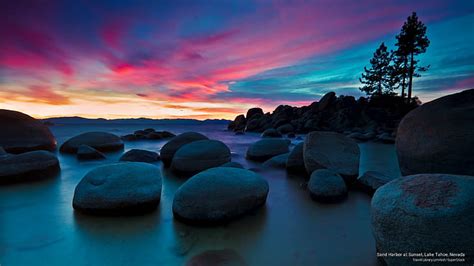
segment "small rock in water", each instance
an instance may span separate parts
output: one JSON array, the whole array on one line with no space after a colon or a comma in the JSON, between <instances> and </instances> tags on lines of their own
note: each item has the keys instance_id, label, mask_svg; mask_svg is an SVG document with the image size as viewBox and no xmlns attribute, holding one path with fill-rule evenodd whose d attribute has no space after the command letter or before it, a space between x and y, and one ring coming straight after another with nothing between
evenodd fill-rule
<instances>
[{"instance_id":1,"label":"small rock in water","mask_svg":"<svg viewBox=\"0 0 474 266\"><path fill-rule=\"evenodd\" d=\"M138 149L132 149L123 154L119 160L119 161L140 162L152 163L153 162L159 161L160 157L158 153L150 151Z\"/></svg>"},{"instance_id":2,"label":"small rock in water","mask_svg":"<svg viewBox=\"0 0 474 266\"><path fill-rule=\"evenodd\" d=\"M104 159L106 158L104 154L89 146L85 145L80 145L77 151L77 158L80 160L93 160Z\"/></svg>"},{"instance_id":3,"label":"small rock in water","mask_svg":"<svg viewBox=\"0 0 474 266\"><path fill-rule=\"evenodd\" d=\"M12 154L3 155L0 159L0 184L6 184L42 180L53 176L60 170L59 161L53 153L45 151L33 151L16 155Z\"/></svg>"},{"instance_id":4,"label":"small rock in water","mask_svg":"<svg viewBox=\"0 0 474 266\"><path fill-rule=\"evenodd\" d=\"M186 132L174 137L163 146L160 151L160 155L163 163L165 167L169 167L171 164L171 162L176 151L184 145L190 143L194 141L202 140L206 140L209 139L205 136L199 133L195 132Z\"/></svg>"},{"instance_id":5,"label":"small rock in water","mask_svg":"<svg viewBox=\"0 0 474 266\"><path fill-rule=\"evenodd\" d=\"M259 161L265 161L277 155L289 152L289 147L290 141L285 139L271 138L267 138L258 141L254 143L248 148L246 156L248 160Z\"/></svg>"},{"instance_id":6,"label":"small rock in water","mask_svg":"<svg viewBox=\"0 0 474 266\"><path fill-rule=\"evenodd\" d=\"M289 154L286 164L287 171L291 173L306 173L305 164L304 166L303 149L304 143L300 141L293 149Z\"/></svg>"},{"instance_id":7,"label":"small rock in water","mask_svg":"<svg viewBox=\"0 0 474 266\"><path fill-rule=\"evenodd\" d=\"M66 153L76 153L80 145L86 145L91 147L99 151L104 152L115 151L123 149L124 145L120 137L110 133L104 132L86 132L71 138L61 145L60 151Z\"/></svg>"},{"instance_id":8,"label":"small rock in water","mask_svg":"<svg viewBox=\"0 0 474 266\"><path fill-rule=\"evenodd\" d=\"M329 170L324 169L320 169L313 172L307 185L310 193L311 198L316 201L329 203L343 201L347 196L347 188L343 178L336 173Z\"/></svg>"},{"instance_id":9,"label":"small rock in water","mask_svg":"<svg viewBox=\"0 0 474 266\"><path fill-rule=\"evenodd\" d=\"M375 171L368 171L364 173L364 174L357 178L356 186L362 190L370 194L373 194L378 188L394 179L394 178L379 172Z\"/></svg>"},{"instance_id":10,"label":"small rock in water","mask_svg":"<svg viewBox=\"0 0 474 266\"><path fill-rule=\"evenodd\" d=\"M280 168L286 168L286 164L289 156L289 153L283 153L285 154L278 155L271 158L263 163L263 166L267 167Z\"/></svg>"}]
</instances>

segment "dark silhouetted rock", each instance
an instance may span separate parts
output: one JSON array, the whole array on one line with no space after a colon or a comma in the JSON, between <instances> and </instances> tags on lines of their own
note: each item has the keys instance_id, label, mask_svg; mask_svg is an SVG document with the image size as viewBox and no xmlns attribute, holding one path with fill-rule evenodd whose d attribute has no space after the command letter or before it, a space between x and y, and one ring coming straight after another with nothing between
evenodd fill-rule
<instances>
[{"instance_id":1,"label":"dark silhouetted rock","mask_svg":"<svg viewBox=\"0 0 474 266\"><path fill-rule=\"evenodd\" d=\"M192 177L188 180L176 191L173 203L173 213L176 218L188 223L199 224L214 224L227 222L235 219L252 211L265 204L269 188L267 181L254 172L243 169L228 167L215 167L202 172Z\"/></svg>"},{"instance_id":2,"label":"dark silhouetted rock","mask_svg":"<svg viewBox=\"0 0 474 266\"><path fill-rule=\"evenodd\" d=\"M237 116L232 123L232 128L228 128L236 131L245 130L246 126L247 120L243 114Z\"/></svg>"},{"instance_id":3,"label":"dark silhouetted rock","mask_svg":"<svg viewBox=\"0 0 474 266\"><path fill-rule=\"evenodd\" d=\"M311 197L315 201L332 203L341 201L347 197L347 188L343 178L339 175L331 170L324 169L320 169L314 171L311 175L310 179L307 186Z\"/></svg>"},{"instance_id":4,"label":"dark silhouetted rock","mask_svg":"<svg viewBox=\"0 0 474 266\"><path fill-rule=\"evenodd\" d=\"M371 204L372 228L378 252L397 252L402 253L406 252L419 253L431 252L452 253L464 253L471 261L474 249L474 233L473 229L474 213L474 177L443 174L421 174L398 178L380 187L373 196ZM384 257L385 262L389 265L420 265L420 262L416 262L410 257Z\"/></svg>"},{"instance_id":5,"label":"dark silhouetted rock","mask_svg":"<svg viewBox=\"0 0 474 266\"><path fill-rule=\"evenodd\" d=\"M71 138L61 145L60 151L66 153L76 153L80 145L86 145L91 147L97 150L102 152L106 152L115 151L123 149L124 145L120 137L110 133L104 132L86 132Z\"/></svg>"},{"instance_id":6,"label":"dark silhouetted rock","mask_svg":"<svg viewBox=\"0 0 474 266\"><path fill-rule=\"evenodd\" d=\"M74 192L73 205L74 209L87 213L99 215L117 215L140 214L154 210L158 205L161 197L162 181L160 169L157 167L147 163L131 162L126 162L107 165L98 167L86 174L76 187Z\"/></svg>"},{"instance_id":7,"label":"dark silhouetted rock","mask_svg":"<svg viewBox=\"0 0 474 266\"><path fill-rule=\"evenodd\" d=\"M403 175L408 175L420 173L443 173L467 175L474 175L474 89L473 89L439 98L423 105L407 114L398 127L398 131L396 141L396 148L401 171Z\"/></svg>"},{"instance_id":8,"label":"dark silhouetted rock","mask_svg":"<svg viewBox=\"0 0 474 266\"><path fill-rule=\"evenodd\" d=\"M231 154L230 150L223 142L215 140L198 140L200 141L195 141L182 146L175 154L172 160L171 167L177 173L184 175L192 175L204 170L222 165L223 164L231 161Z\"/></svg>"},{"instance_id":9,"label":"dark silhouetted rock","mask_svg":"<svg viewBox=\"0 0 474 266\"><path fill-rule=\"evenodd\" d=\"M46 126L40 121L20 112L8 110L0 109L0 144L8 153L21 153L36 150L46 150L53 151L56 147L56 141L47 126Z\"/></svg>"},{"instance_id":10,"label":"dark silhouetted rock","mask_svg":"<svg viewBox=\"0 0 474 266\"><path fill-rule=\"evenodd\" d=\"M220 167L228 167L239 168L244 169L243 165L237 162L228 162L226 163L221 165Z\"/></svg>"},{"instance_id":11,"label":"dark silhouetted rock","mask_svg":"<svg viewBox=\"0 0 474 266\"><path fill-rule=\"evenodd\" d=\"M59 169L59 161L53 153L45 151L32 151L16 155L12 154L3 155L0 159L0 184L7 184L41 180L55 175Z\"/></svg>"},{"instance_id":12,"label":"dark silhouetted rock","mask_svg":"<svg viewBox=\"0 0 474 266\"><path fill-rule=\"evenodd\" d=\"M93 160L104 159L106 158L104 154L97 150L87 145L80 145L77 151L76 155L79 160Z\"/></svg>"},{"instance_id":13,"label":"dark silhouetted rock","mask_svg":"<svg viewBox=\"0 0 474 266\"><path fill-rule=\"evenodd\" d=\"M356 142L349 138L341 134L333 132L326 132L316 131L308 134L305 139L304 146L304 161L307 172L310 173L318 169L329 169L339 174L344 178L346 182L350 183L356 179L358 175L359 169L360 150Z\"/></svg>"},{"instance_id":14,"label":"dark silhouetted rock","mask_svg":"<svg viewBox=\"0 0 474 266\"><path fill-rule=\"evenodd\" d=\"M266 129L261 135L262 138L281 138L282 136L277 130L273 128L268 128L270 129Z\"/></svg>"},{"instance_id":15,"label":"dark silhouetted rock","mask_svg":"<svg viewBox=\"0 0 474 266\"><path fill-rule=\"evenodd\" d=\"M394 177L392 177L377 171L368 171L364 173L364 174L357 178L357 182L356 183L357 187L366 192L370 194L373 194L378 188L394 179Z\"/></svg>"},{"instance_id":16,"label":"dark silhouetted rock","mask_svg":"<svg viewBox=\"0 0 474 266\"><path fill-rule=\"evenodd\" d=\"M277 132L281 134L286 134L294 131L294 127L290 124L285 124L283 125L282 125L277 128Z\"/></svg>"},{"instance_id":17,"label":"dark silhouetted rock","mask_svg":"<svg viewBox=\"0 0 474 266\"><path fill-rule=\"evenodd\" d=\"M136 149L132 149L123 154L119 160L121 161L138 162L142 162L151 163L159 161L160 157L158 153L146 150Z\"/></svg>"},{"instance_id":18,"label":"dark silhouetted rock","mask_svg":"<svg viewBox=\"0 0 474 266\"><path fill-rule=\"evenodd\" d=\"M269 159L263 163L263 166L267 167L280 168L286 168L286 164L289 156L289 153L285 153L273 157Z\"/></svg>"},{"instance_id":19,"label":"dark silhouetted rock","mask_svg":"<svg viewBox=\"0 0 474 266\"><path fill-rule=\"evenodd\" d=\"M259 161L263 162L277 155L289 152L289 147L290 141L285 139L271 138L267 138L258 141L254 143L248 148L246 156L248 160Z\"/></svg>"},{"instance_id":20,"label":"dark silhouetted rock","mask_svg":"<svg viewBox=\"0 0 474 266\"><path fill-rule=\"evenodd\" d=\"M252 108L248 110L246 116L247 121L253 120L252 119L255 115L259 115L263 116L264 114L262 109L260 108Z\"/></svg>"},{"instance_id":21,"label":"dark silhouetted rock","mask_svg":"<svg viewBox=\"0 0 474 266\"><path fill-rule=\"evenodd\" d=\"M291 173L305 173L306 171L304 163L303 153L303 149L304 143L300 141L293 149L289 154L288 159L286 164L287 170L287 171Z\"/></svg>"},{"instance_id":22,"label":"dark silhouetted rock","mask_svg":"<svg viewBox=\"0 0 474 266\"><path fill-rule=\"evenodd\" d=\"M173 138L162 147L160 153L161 159L163 163L166 167L170 166L171 164L172 159L177 150L184 145L190 143L194 141L202 140L206 140L209 139L205 136L199 133L195 132L187 132L179 135Z\"/></svg>"},{"instance_id":23,"label":"dark silhouetted rock","mask_svg":"<svg viewBox=\"0 0 474 266\"><path fill-rule=\"evenodd\" d=\"M336 96L335 92L328 92L321 98L319 102L318 107L320 111L324 110L336 100Z\"/></svg>"},{"instance_id":24,"label":"dark silhouetted rock","mask_svg":"<svg viewBox=\"0 0 474 266\"><path fill-rule=\"evenodd\" d=\"M248 265L245 261L236 251L229 249L223 249L221 250L209 250L198 254L192 257L185 265L188 266L246 266Z\"/></svg>"}]
</instances>

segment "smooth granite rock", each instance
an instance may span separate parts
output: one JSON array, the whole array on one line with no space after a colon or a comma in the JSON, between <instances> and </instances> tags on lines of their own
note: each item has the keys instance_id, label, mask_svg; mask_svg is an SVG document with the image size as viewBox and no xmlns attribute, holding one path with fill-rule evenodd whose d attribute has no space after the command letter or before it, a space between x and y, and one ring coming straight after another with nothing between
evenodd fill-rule
<instances>
[{"instance_id":1,"label":"smooth granite rock","mask_svg":"<svg viewBox=\"0 0 474 266\"><path fill-rule=\"evenodd\" d=\"M202 140L206 140L209 139L205 136L199 133L195 132L186 132L181 134L174 137L161 148L160 152L160 156L164 166L169 167L171 164L171 162L176 151L184 145L190 143L194 141Z\"/></svg>"},{"instance_id":2,"label":"smooth granite rock","mask_svg":"<svg viewBox=\"0 0 474 266\"><path fill-rule=\"evenodd\" d=\"M378 188L394 179L396 177L389 176L383 173L376 171L366 171L364 174L357 178L356 185L358 188L370 194L373 194Z\"/></svg>"},{"instance_id":3,"label":"smooth granite rock","mask_svg":"<svg viewBox=\"0 0 474 266\"><path fill-rule=\"evenodd\" d=\"M252 144L248 149L246 155L247 159L255 161L259 161L262 162L267 160L277 155L289 152L289 147L290 141L285 139L271 138L267 138L258 141Z\"/></svg>"},{"instance_id":4,"label":"smooth granite rock","mask_svg":"<svg viewBox=\"0 0 474 266\"><path fill-rule=\"evenodd\" d=\"M76 155L79 160L93 160L104 159L106 158L104 154L97 150L89 146L85 145L80 145L77 151Z\"/></svg>"},{"instance_id":5,"label":"smooth granite rock","mask_svg":"<svg viewBox=\"0 0 474 266\"><path fill-rule=\"evenodd\" d=\"M310 179L307 186L311 197L314 201L329 203L338 202L344 200L347 196L347 188L343 178L338 174L330 170L324 169L320 169L314 171L311 175Z\"/></svg>"},{"instance_id":6,"label":"smooth granite rock","mask_svg":"<svg viewBox=\"0 0 474 266\"><path fill-rule=\"evenodd\" d=\"M261 135L262 138L280 138L283 136L277 130L273 128L268 128L270 129L266 129Z\"/></svg>"},{"instance_id":7,"label":"smooth granite rock","mask_svg":"<svg viewBox=\"0 0 474 266\"><path fill-rule=\"evenodd\" d=\"M291 173L306 173L306 169L304 164L303 151L304 142L299 142L293 149L289 154L286 165L287 171Z\"/></svg>"},{"instance_id":8,"label":"smooth granite rock","mask_svg":"<svg viewBox=\"0 0 474 266\"><path fill-rule=\"evenodd\" d=\"M271 168L286 168L286 164L289 156L289 153L285 153L273 157L269 159L263 163L263 166Z\"/></svg>"},{"instance_id":9,"label":"smooth granite rock","mask_svg":"<svg viewBox=\"0 0 474 266\"><path fill-rule=\"evenodd\" d=\"M140 162L152 163L160 160L160 157L158 153L146 150L138 149L133 149L128 151L120 157L119 161Z\"/></svg>"},{"instance_id":10,"label":"smooth granite rock","mask_svg":"<svg viewBox=\"0 0 474 266\"><path fill-rule=\"evenodd\" d=\"M5 155L0 158L0 185L7 184L42 180L53 176L60 170L59 161L53 153L46 151L32 151L16 155L14 154L9 154Z\"/></svg>"},{"instance_id":11,"label":"smooth granite rock","mask_svg":"<svg viewBox=\"0 0 474 266\"><path fill-rule=\"evenodd\" d=\"M124 145L120 137L110 133L104 132L86 132L71 138L62 144L59 151L66 153L77 153L78 148L82 145L86 145L91 147L97 150L102 152L106 152L115 151L123 149Z\"/></svg>"},{"instance_id":12,"label":"smooth granite rock","mask_svg":"<svg viewBox=\"0 0 474 266\"><path fill-rule=\"evenodd\" d=\"M225 163L219 166L222 167L228 167L239 168L244 169L243 165L237 162L229 162Z\"/></svg>"}]
</instances>

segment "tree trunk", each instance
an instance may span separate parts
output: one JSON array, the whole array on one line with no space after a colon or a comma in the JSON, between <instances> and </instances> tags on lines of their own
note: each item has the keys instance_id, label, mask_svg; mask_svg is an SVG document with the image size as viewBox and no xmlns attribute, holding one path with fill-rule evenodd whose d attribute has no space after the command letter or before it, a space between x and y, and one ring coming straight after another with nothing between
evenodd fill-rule
<instances>
[{"instance_id":1,"label":"tree trunk","mask_svg":"<svg viewBox=\"0 0 474 266\"><path fill-rule=\"evenodd\" d=\"M412 91L412 83L414 71L414 62L413 53L411 53L410 64L409 78L408 95L408 103L412 102L411 101Z\"/></svg>"},{"instance_id":2,"label":"tree trunk","mask_svg":"<svg viewBox=\"0 0 474 266\"><path fill-rule=\"evenodd\" d=\"M407 66L408 61L406 57L405 56L404 61L402 77L402 92L401 94L403 100L405 97L406 78Z\"/></svg>"}]
</instances>

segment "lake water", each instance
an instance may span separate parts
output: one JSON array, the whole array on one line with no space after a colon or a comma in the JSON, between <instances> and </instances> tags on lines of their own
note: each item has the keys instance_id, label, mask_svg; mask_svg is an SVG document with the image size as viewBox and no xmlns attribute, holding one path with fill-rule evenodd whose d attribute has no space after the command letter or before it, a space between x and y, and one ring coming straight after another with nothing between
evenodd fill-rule
<instances>
[{"instance_id":1,"label":"lake water","mask_svg":"<svg viewBox=\"0 0 474 266\"><path fill-rule=\"evenodd\" d=\"M190 131L196 131L224 142L231 148L233 160L243 164L247 168L254 168L269 182L270 188L266 206L248 216L224 226L214 227L193 227L174 220L171 209L174 192L186 180L173 176L168 170L163 170L163 188L161 201L157 211L144 216L128 217L96 217L79 214L72 209L72 199L75 186L87 172L97 166L117 161L122 152L107 154L107 161L79 162L74 156L57 153L62 168L60 176L41 182L0 187L0 266L28 265L182 265L192 256L208 249L233 249L243 257L249 265L377 265L375 246L370 227L370 196L352 190L344 203L326 205L313 202L301 185L306 180L297 176L288 176L284 170L263 169L261 164L247 161L245 157L246 148L260 137L256 134L237 136L225 130L225 125L180 126L176 125L102 125L59 125L50 127L59 144L79 133L90 131L105 131L122 135L147 127L179 133ZM361 145L361 158L360 171L375 170L398 176L399 170L393 145L367 143ZM158 151L166 141L126 141L125 150L136 148Z\"/></svg>"}]
</instances>

